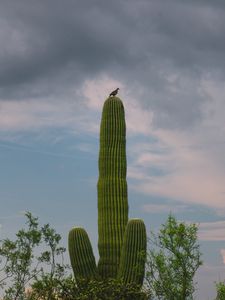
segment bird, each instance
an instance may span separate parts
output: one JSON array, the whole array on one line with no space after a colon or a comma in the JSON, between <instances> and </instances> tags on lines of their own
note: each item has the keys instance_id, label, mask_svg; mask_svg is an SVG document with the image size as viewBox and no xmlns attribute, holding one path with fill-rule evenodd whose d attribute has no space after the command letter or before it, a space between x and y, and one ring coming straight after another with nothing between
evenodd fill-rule
<instances>
[{"instance_id":1,"label":"bird","mask_svg":"<svg viewBox=\"0 0 225 300\"><path fill-rule=\"evenodd\" d=\"M116 96L118 92L119 88L117 88L117 89L111 92L109 96Z\"/></svg>"}]
</instances>

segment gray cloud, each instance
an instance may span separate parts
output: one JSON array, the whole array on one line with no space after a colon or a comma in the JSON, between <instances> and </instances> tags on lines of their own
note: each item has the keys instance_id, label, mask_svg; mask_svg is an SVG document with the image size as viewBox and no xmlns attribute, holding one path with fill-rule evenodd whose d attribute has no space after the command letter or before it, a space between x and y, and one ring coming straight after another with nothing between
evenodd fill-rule
<instances>
[{"instance_id":1,"label":"gray cloud","mask_svg":"<svg viewBox=\"0 0 225 300\"><path fill-rule=\"evenodd\" d=\"M143 92L140 102L155 112L154 126L171 127L184 127L191 126L201 119L201 109L205 101L211 101L205 95L200 86L202 79L206 76L224 76L225 64L225 1L187 1L169 0L165 2L161 0L123 1L117 0L110 3L102 1L69 1L49 0L45 1L23 0L18 2L7 0L0 2L0 41L1 45L0 54L0 99L22 99L32 97L45 97L50 95L67 98L72 88L79 88L84 79L93 78L103 73L127 83L132 93L138 97L135 89L139 89Z\"/></svg>"}]
</instances>

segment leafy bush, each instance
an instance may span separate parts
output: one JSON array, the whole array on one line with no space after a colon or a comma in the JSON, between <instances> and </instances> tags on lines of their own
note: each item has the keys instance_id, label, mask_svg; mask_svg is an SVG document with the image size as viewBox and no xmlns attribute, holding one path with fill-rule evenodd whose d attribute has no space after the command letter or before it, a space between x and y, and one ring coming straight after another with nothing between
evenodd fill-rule
<instances>
[{"instance_id":1,"label":"leafy bush","mask_svg":"<svg viewBox=\"0 0 225 300\"><path fill-rule=\"evenodd\" d=\"M197 239L197 233L198 227L194 224L186 224L183 222L179 222L170 214L166 222L166 223L162 225L158 235L152 234L149 240L149 249L147 254L146 275L146 282L147 286L156 299L165 300L189 300L193 299L193 294L195 290L195 283L192 281L197 270L202 263L201 258L200 260L201 255Z\"/></svg>"},{"instance_id":2,"label":"leafy bush","mask_svg":"<svg viewBox=\"0 0 225 300\"><path fill-rule=\"evenodd\" d=\"M79 282L78 287L78 291L77 295L74 299L81 300L86 300L84 299L91 300L145 300L149 299L146 293L140 290L140 286L133 284L125 284L121 281L114 279L109 279L104 281L97 281L93 280L88 282L83 281Z\"/></svg>"},{"instance_id":3,"label":"leafy bush","mask_svg":"<svg viewBox=\"0 0 225 300\"><path fill-rule=\"evenodd\" d=\"M121 282L114 279L109 279L105 281L99 281L93 280L89 281L81 280L78 284L74 282L71 276L61 282L57 280L54 281L54 290L49 294L48 281L44 277L42 281L36 282L32 285L32 289L26 294L26 300L48 299L53 300L91 300L145 300L150 299L148 294L140 290L139 286L133 284L129 284L125 285Z\"/></svg>"},{"instance_id":4,"label":"leafy bush","mask_svg":"<svg viewBox=\"0 0 225 300\"><path fill-rule=\"evenodd\" d=\"M16 234L16 238L14 241L6 239L0 241L0 286L4 294L4 300L24 300L27 296L27 291L31 286L31 284L43 284L48 291L49 298L50 300L57 283L63 281L67 275L68 266L63 263L63 254L67 250L59 245L61 237L58 233L47 224L42 227L41 228L38 222L38 218L34 217L30 212L26 212L26 228L19 230Z\"/></svg>"},{"instance_id":5,"label":"leafy bush","mask_svg":"<svg viewBox=\"0 0 225 300\"><path fill-rule=\"evenodd\" d=\"M225 300L225 283L223 282L220 282L216 283L216 285L217 295L216 300Z\"/></svg>"},{"instance_id":6,"label":"leafy bush","mask_svg":"<svg viewBox=\"0 0 225 300\"><path fill-rule=\"evenodd\" d=\"M41 227L38 222L38 218L34 217L30 212L26 212L26 227L17 232L15 240L4 239L0 241L0 285L4 293L3 298L5 300L65 300L126 300L148 300L147 293L140 291L140 286L133 284L124 284L120 281L116 280L96 281L79 280L79 282L75 282L70 272L70 267L64 264L63 255L66 249L60 246L61 236L48 224Z\"/></svg>"}]
</instances>

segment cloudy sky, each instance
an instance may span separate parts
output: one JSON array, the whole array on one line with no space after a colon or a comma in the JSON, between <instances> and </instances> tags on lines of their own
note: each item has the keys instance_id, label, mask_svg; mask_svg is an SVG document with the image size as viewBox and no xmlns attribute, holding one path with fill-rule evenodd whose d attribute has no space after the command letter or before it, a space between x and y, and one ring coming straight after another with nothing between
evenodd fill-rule
<instances>
[{"instance_id":1,"label":"cloudy sky","mask_svg":"<svg viewBox=\"0 0 225 300\"><path fill-rule=\"evenodd\" d=\"M1 209L0 213L1 237L12 236L24 221L21 212L29 210L44 222L48 222L62 234L66 244L68 230L74 225L83 225L89 233L97 255L97 207L96 184L98 177L99 128L102 106L109 93L116 87L120 88L120 97L124 103L126 113L128 174L130 216L143 218L148 229L157 230L171 212L180 220L199 223L199 238L203 255L204 265L199 271L196 279L198 283L197 300L212 299L215 295L214 282L225 278L225 139L225 84L225 0L197 0L193 1L169 0L117 0L111 1L89 0L19 0L0 0L0 193Z\"/></svg>"}]
</instances>

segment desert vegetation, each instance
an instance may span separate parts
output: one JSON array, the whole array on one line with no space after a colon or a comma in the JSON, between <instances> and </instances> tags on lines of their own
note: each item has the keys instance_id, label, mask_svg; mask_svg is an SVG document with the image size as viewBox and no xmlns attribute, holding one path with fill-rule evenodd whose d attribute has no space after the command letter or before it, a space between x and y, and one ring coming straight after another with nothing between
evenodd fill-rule
<instances>
[{"instance_id":1,"label":"desert vegetation","mask_svg":"<svg viewBox=\"0 0 225 300\"><path fill-rule=\"evenodd\" d=\"M187 300L193 299L196 286L194 279L195 273L202 263L200 249L197 238L198 227L194 224L177 221L173 215L169 215L167 220L161 227L158 233L150 232L147 238L146 228L143 219L128 219L128 199L126 175L127 170L126 153L126 128L124 107L122 101L117 97L113 96L106 99L103 109L100 129L99 178L97 186L98 198L98 239L99 261L96 265L94 251L85 228L75 227L70 230L68 237L68 249L71 265L65 263L66 248L61 245L61 236L48 224L40 225L38 219L29 212L25 214L26 226L17 232L14 240L4 239L0 241L0 286L4 300L28 300L43 299L54 300L58 299L67 300L98 300L132 299ZM217 290L217 300L224 299L224 284L219 282L216 286Z\"/></svg>"},{"instance_id":2,"label":"desert vegetation","mask_svg":"<svg viewBox=\"0 0 225 300\"><path fill-rule=\"evenodd\" d=\"M168 299L194 299L193 296L196 286L193 279L195 272L202 262L200 258L201 255L197 239L197 226L194 224L187 224L177 221L171 214L161 228L158 233L149 232L147 255L145 262L145 273L143 285L133 282L126 283L120 278L109 278L105 279L84 277L75 279L71 272L72 270L70 265L64 262L67 249L61 246L61 236L48 224L40 225L38 218L27 212L25 215L26 221L25 226L16 233L14 240L6 239L0 241L0 281L3 300L18 300L49 299L53 300L60 299L65 300L104 299L109 300L118 299L144 299ZM217 300L222 300L224 296L224 283L217 283L217 289L218 293ZM143 253L140 253L140 260L143 259Z\"/></svg>"}]
</instances>

